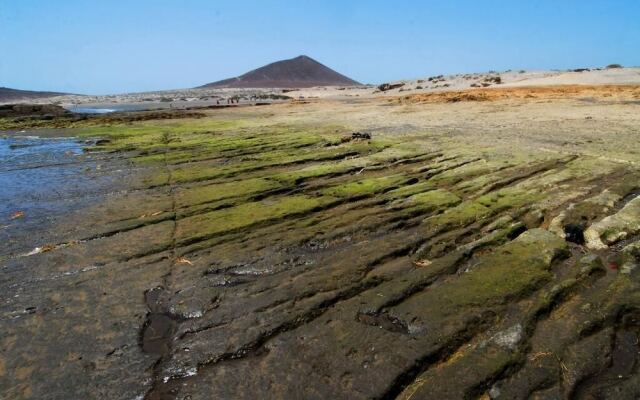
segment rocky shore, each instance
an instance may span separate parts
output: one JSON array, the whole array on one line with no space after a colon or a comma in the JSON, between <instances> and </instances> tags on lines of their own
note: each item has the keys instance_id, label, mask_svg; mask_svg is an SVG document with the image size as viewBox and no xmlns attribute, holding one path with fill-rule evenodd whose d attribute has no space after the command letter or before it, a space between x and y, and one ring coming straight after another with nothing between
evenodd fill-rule
<instances>
[{"instance_id":1,"label":"rocky shore","mask_svg":"<svg viewBox=\"0 0 640 400\"><path fill-rule=\"evenodd\" d=\"M267 106L117 114L70 120L65 114L43 121L1 119L9 156L18 137L39 135L39 128L57 128L46 135L72 137L73 151L43 148L36 163L21 165L19 156L3 159L0 180L25 183L24 177L65 176L9 207L0 218L0 293L0 399L252 399L257 398L414 399L637 398L640 394L640 269L640 117L634 91L611 94L605 90L588 96L547 93L492 98L488 101L374 97L356 102L346 98L274 104Z\"/></svg>"}]
</instances>

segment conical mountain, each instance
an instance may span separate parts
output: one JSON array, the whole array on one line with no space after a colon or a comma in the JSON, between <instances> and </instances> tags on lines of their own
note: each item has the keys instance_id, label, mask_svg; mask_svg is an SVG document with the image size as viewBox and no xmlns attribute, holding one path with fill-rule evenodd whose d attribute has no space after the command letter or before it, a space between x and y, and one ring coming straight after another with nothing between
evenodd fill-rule
<instances>
[{"instance_id":1,"label":"conical mountain","mask_svg":"<svg viewBox=\"0 0 640 400\"><path fill-rule=\"evenodd\" d=\"M205 84L200 88L297 88L319 86L348 86L359 85L361 84L335 71L307 56L302 55L295 58L286 60L278 61L248 72L240 76L211 83Z\"/></svg>"}]
</instances>

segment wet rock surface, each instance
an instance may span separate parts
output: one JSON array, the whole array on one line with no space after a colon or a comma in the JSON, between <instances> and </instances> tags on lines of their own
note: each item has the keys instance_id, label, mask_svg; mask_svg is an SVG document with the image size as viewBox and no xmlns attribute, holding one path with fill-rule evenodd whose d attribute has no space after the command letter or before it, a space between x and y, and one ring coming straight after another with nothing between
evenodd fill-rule
<instances>
[{"instance_id":1,"label":"wet rock surface","mask_svg":"<svg viewBox=\"0 0 640 400\"><path fill-rule=\"evenodd\" d=\"M0 310L0 397L16 399L102 398L117 399L359 398L402 399L637 398L640 394L640 306L637 195L640 172L635 164L586 154L482 147L479 142L464 145L439 133L388 134L382 129L364 140L341 140L351 130L308 120L286 121L264 114L252 115L228 111L205 118L74 129L77 138L59 148L9 146L24 139L9 137L5 154L33 149L32 156L3 159L0 178L22 186L24 176L39 178L42 184L18 190L3 203L0 290L3 294Z\"/></svg>"}]
</instances>

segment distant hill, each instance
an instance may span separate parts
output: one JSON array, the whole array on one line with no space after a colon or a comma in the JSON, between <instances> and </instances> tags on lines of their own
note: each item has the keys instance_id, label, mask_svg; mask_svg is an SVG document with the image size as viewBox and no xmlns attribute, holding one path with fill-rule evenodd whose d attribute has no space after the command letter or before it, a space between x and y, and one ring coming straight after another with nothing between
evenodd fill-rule
<instances>
[{"instance_id":1,"label":"distant hill","mask_svg":"<svg viewBox=\"0 0 640 400\"><path fill-rule=\"evenodd\" d=\"M15 101L35 99L64 95L66 93L51 92L35 91L21 90L8 88L4 87L0 87L0 102L10 102Z\"/></svg>"},{"instance_id":2,"label":"distant hill","mask_svg":"<svg viewBox=\"0 0 640 400\"><path fill-rule=\"evenodd\" d=\"M199 88L298 88L318 86L350 86L359 85L361 84L331 69L307 56L302 55L295 58L275 62L251 71L237 77L206 84Z\"/></svg>"}]
</instances>

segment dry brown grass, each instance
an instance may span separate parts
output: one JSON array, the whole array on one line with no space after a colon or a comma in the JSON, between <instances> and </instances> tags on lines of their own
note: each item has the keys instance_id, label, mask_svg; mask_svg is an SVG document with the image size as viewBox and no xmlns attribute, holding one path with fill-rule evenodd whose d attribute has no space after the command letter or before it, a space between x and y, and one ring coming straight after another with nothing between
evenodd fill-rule
<instances>
[{"instance_id":1,"label":"dry brown grass","mask_svg":"<svg viewBox=\"0 0 640 400\"><path fill-rule=\"evenodd\" d=\"M613 98L617 100L640 100L640 85L559 85L556 86L506 87L494 88L485 88L439 92L415 94L395 98L390 101L404 103L450 103L466 101L493 101L519 99L543 99L584 98Z\"/></svg>"}]
</instances>

